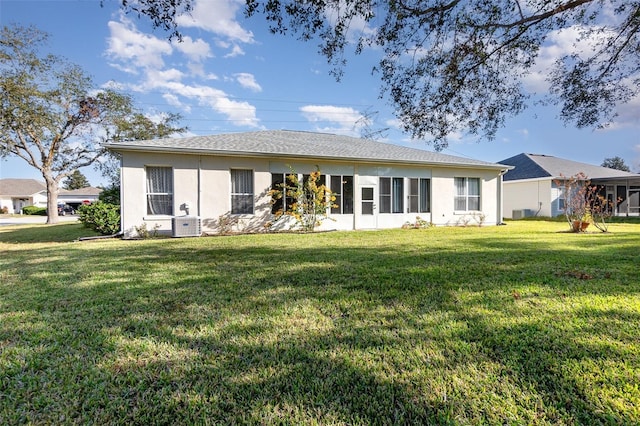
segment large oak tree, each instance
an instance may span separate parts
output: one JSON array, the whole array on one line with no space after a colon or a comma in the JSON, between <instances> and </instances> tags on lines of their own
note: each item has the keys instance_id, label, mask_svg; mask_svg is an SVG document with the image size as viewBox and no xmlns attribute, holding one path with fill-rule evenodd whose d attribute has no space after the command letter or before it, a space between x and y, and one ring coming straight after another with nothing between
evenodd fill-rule
<instances>
[{"instance_id":1,"label":"large oak tree","mask_svg":"<svg viewBox=\"0 0 640 426\"><path fill-rule=\"evenodd\" d=\"M57 203L60 183L78 169L92 164L105 153L103 144L108 141L137 136L132 130L140 120L149 120L133 107L130 96L110 90L96 90L91 80L79 66L70 63L58 56L41 53L48 36L35 27L3 26L0 33L0 156L12 155L19 157L41 172L47 188L47 223L58 222ZM166 131L164 123L160 128Z\"/></svg>"},{"instance_id":2,"label":"large oak tree","mask_svg":"<svg viewBox=\"0 0 640 426\"><path fill-rule=\"evenodd\" d=\"M550 84L548 100L560 105L560 119L579 128L604 125L615 117L615 106L630 100L640 89L640 1L634 0L245 0L247 16L262 15L270 22L273 33L297 33L303 40L319 39L321 52L335 67L336 75L340 77L352 44L357 54L370 47L381 48L381 57L377 67L382 79L382 94L389 96L405 131L415 138L428 138L438 147L447 146L447 136L454 132L464 132L492 139L507 117L520 113L526 105L529 94L523 87L522 80L534 67L541 48L556 29L571 29L575 35L575 50L559 59L545 74ZM168 30L172 36L180 36L176 18L192 9L194 0L122 0L123 8L149 17L155 26ZM589 39L591 48L580 49Z\"/></svg>"}]
</instances>

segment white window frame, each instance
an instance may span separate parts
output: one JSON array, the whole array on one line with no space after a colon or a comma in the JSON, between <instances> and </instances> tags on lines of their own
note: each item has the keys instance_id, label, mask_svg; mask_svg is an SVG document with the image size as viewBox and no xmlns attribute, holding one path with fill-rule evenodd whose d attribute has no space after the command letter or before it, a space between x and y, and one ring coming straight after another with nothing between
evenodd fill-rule
<instances>
[{"instance_id":1,"label":"white window frame","mask_svg":"<svg viewBox=\"0 0 640 426\"><path fill-rule=\"evenodd\" d=\"M407 197L408 205L408 213L430 213L431 211L430 199L431 187L431 178L408 178L408 193ZM412 184L417 182L417 193L412 193ZM423 183L426 183L426 191L424 191ZM412 200L415 205L415 210L412 204Z\"/></svg>"},{"instance_id":2,"label":"white window frame","mask_svg":"<svg viewBox=\"0 0 640 426\"><path fill-rule=\"evenodd\" d=\"M146 212L147 216L172 216L174 208L174 195L173 168L169 166L155 166L147 165L145 168L145 190ZM156 192L151 192L149 184L150 169L163 169L165 173L169 174L170 187L168 191ZM154 196L162 196L169 197L168 203L169 207L168 212L156 213L153 210L153 205L150 201L150 197Z\"/></svg>"},{"instance_id":3,"label":"white window frame","mask_svg":"<svg viewBox=\"0 0 640 426\"><path fill-rule=\"evenodd\" d=\"M253 169L248 169L236 168L234 169L230 169L230 213L233 215L253 215L255 211L255 173ZM234 192L234 178L235 172L251 172L251 177L250 181L251 185L251 192ZM250 197L251 201L250 204L250 209L239 211L234 211L234 197Z\"/></svg>"},{"instance_id":4,"label":"white window frame","mask_svg":"<svg viewBox=\"0 0 640 426\"><path fill-rule=\"evenodd\" d=\"M481 211L481 179L478 177L454 177L454 188L455 192L454 199L454 211L465 212L476 212ZM472 180L477 181L478 194L470 194L470 187L469 183ZM477 201L477 209L471 209L469 206L472 199ZM464 200L464 208L459 208L458 201L461 201ZM463 185L459 187L458 183L461 179L463 181ZM463 193L459 193L459 189L463 189Z\"/></svg>"},{"instance_id":5,"label":"white window frame","mask_svg":"<svg viewBox=\"0 0 640 426\"><path fill-rule=\"evenodd\" d=\"M404 199L405 187L405 177L380 176L379 179L379 204L380 213L385 214L403 214L405 211ZM382 192L383 185L382 184L383 179L389 179L389 193ZM386 206L383 202L383 198L389 200L389 211L384 211ZM399 181L400 185L400 192L396 185Z\"/></svg>"},{"instance_id":6,"label":"white window frame","mask_svg":"<svg viewBox=\"0 0 640 426\"><path fill-rule=\"evenodd\" d=\"M330 189L333 195L337 197L338 202L336 203L339 207L330 209L331 214L354 214L354 175L330 175L329 180L331 187ZM351 188L350 198L351 204L350 202L351 211L345 213L345 188L347 181L344 179L350 178ZM339 188L334 188L334 179L340 181Z\"/></svg>"}]
</instances>

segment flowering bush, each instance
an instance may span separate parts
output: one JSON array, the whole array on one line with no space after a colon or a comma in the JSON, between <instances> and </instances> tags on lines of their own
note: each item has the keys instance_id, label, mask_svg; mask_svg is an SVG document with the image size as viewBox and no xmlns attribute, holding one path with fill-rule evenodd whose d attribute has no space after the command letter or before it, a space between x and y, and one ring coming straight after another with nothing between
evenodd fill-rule
<instances>
[{"instance_id":1,"label":"flowering bush","mask_svg":"<svg viewBox=\"0 0 640 426\"><path fill-rule=\"evenodd\" d=\"M606 220L613 215L614 204L613 201L607 200L601 193L603 187L596 185L592 185L586 174L581 172L573 176L555 180L554 182L562 192L564 197L565 203L563 211L572 232L583 232L586 228L586 224L593 223L595 227L603 232L607 232L608 228Z\"/></svg>"},{"instance_id":2,"label":"flowering bush","mask_svg":"<svg viewBox=\"0 0 640 426\"><path fill-rule=\"evenodd\" d=\"M286 210L280 210L275 213L276 221L285 216L294 217L301 230L309 232L314 230L324 220L328 218L328 209L335 207L334 202L336 198L325 184L321 183L321 173L319 167L316 166L316 171L310 173L306 179L300 180L297 173L294 170L287 176L286 181L270 191L271 199L272 205L284 198L293 201L286 206Z\"/></svg>"}]
</instances>

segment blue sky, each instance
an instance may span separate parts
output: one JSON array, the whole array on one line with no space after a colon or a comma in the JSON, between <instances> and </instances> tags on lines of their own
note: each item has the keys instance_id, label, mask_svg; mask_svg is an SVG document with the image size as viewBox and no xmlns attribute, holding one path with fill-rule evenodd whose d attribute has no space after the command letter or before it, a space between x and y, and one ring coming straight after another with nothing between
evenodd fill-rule
<instances>
[{"instance_id":1,"label":"blue sky","mask_svg":"<svg viewBox=\"0 0 640 426\"><path fill-rule=\"evenodd\" d=\"M33 25L50 34L50 50L79 65L92 76L96 87L117 87L133 96L136 105L151 117L167 112L178 112L185 118L181 124L189 127L189 134L200 135L268 129L285 129L327 132L359 136L363 111L376 111L371 128L391 127L384 141L424 149L432 149L425 141L412 141L400 132L387 99L379 99L380 79L370 71L378 58L379 51L371 50L359 56L350 57L342 81L338 82L329 74L330 68L318 53L316 43L298 41L295 37L270 35L264 21L258 18L247 20L242 15L242 0L198 0L191 16L182 17L180 21L184 42L168 41L166 34L159 30L152 30L147 21L132 14L124 15L119 8L120 0L105 0L103 8L98 0L0 0L0 24ZM449 148L444 153L495 162L523 152L552 155L598 165L607 157L620 156L635 171L640 171L640 97L619 108L619 120L606 130L578 129L564 126L557 118L557 108L532 106L519 116L510 119L492 142L458 135L451 135ZM569 30L553 34L542 51L535 71L543 71L572 45L574 32ZM41 178L40 173L18 158L0 160L0 178ZM531 92L543 93L546 86L541 73L534 72L524 83ZM100 174L90 168L82 170L92 185L107 184Z\"/></svg>"}]
</instances>

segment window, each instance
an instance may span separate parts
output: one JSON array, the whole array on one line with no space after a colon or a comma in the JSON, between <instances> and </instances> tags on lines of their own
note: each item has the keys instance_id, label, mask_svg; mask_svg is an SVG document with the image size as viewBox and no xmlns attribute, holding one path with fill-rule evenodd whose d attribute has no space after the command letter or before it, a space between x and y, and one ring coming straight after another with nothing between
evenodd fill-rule
<instances>
[{"instance_id":1,"label":"window","mask_svg":"<svg viewBox=\"0 0 640 426\"><path fill-rule=\"evenodd\" d=\"M336 206L331 208L331 213L336 214L353 214L353 176L339 176L332 175L330 179L332 195L336 198L334 202Z\"/></svg>"},{"instance_id":2,"label":"window","mask_svg":"<svg viewBox=\"0 0 640 426\"><path fill-rule=\"evenodd\" d=\"M409 213L425 213L430 212L430 179L422 178L411 178L409 181L409 193L408 197L409 205Z\"/></svg>"},{"instance_id":3,"label":"window","mask_svg":"<svg viewBox=\"0 0 640 426\"><path fill-rule=\"evenodd\" d=\"M380 177L380 213L404 213L404 178L398 178Z\"/></svg>"},{"instance_id":4,"label":"window","mask_svg":"<svg viewBox=\"0 0 640 426\"><path fill-rule=\"evenodd\" d=\"M380 201L380 213L391 213L391 178L381 177L380 180L379 191L380 191L379 195Z\"/></svg>"},{"instance_id":5,"label":"window","mask_svg":"<svg viewBox=\"0 0 640 426\"><path fill-rule=\"evenodd\" d=\"M253 171L251 170L231 169L231 214L253 214L254 210L254 192Z\"/></svg>"},{"instance_id":6,"label":"window","mask_svg":"<svg viewBox=\"0 0 640 426\"><path fill-rule=\"evenodd\" d=\"M476 211L480 210L480 178L465 178L457 177L454 178L456 190L456 194L454 200L454 209L457 211Z\"/></svg>"},{"instance_id":7,"label":"window","mask_svg":"<svg viewBox=\"0 0 640 426\"><path fill-rule=\"evenodd\" d=\"M286 212L289 208L295 201L293 197L287 196L287 190L284 186L285 181L288 186L294 185L288 177L291 174L281 173L271 173L271 189L279 191L282 193L282 198L272 197L272 202L271 213L276 215L279 211Z\"/></svg>"},{"instance_id":8,"label":"window","mask_svg":"<svg viewBox=\"0 0 640 426\"><path fill-rule=\"evenodd\" d=\"M153 167L149 166L145 168L146 174L146 187L147 209L147 214L152 215L173 215L173 186L172 171L171 167Z\"/></svg>"}]
</instances>

